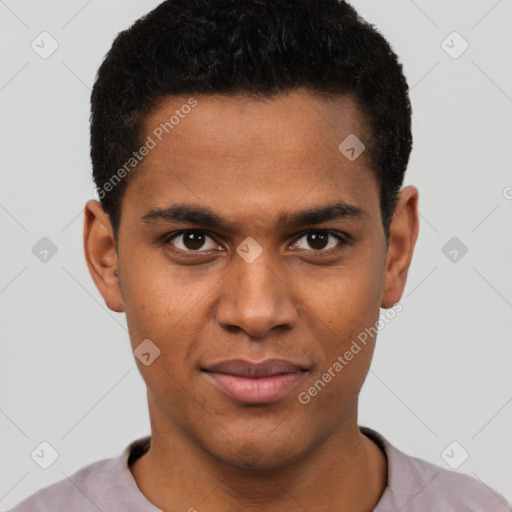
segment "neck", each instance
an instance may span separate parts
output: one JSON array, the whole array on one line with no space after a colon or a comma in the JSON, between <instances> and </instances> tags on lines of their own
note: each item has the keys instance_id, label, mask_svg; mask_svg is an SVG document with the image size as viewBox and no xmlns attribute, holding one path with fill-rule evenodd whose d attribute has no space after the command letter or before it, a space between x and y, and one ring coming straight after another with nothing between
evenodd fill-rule
<instances>
[{"instance_id":1,"label":"neck","mask_svg":"<svg viewBox=\"0 0 512 512\"><path fill-rule=\"evenodd\" d=\"M369 512L374 510L387 484L387 462L384 454L376 444L358 430L356 416L341 426L330 436L304 456L292 463L279 468L263 469L246 469L227 464L206 450L176 426L167 424L162 429L152 416L152 429L151 448L146 454L133 463L130 469L140 490L150 502L163 511L178 510L225 512L243 510L250 512L313 510L320 512L344 509L356 512Z\"/></svg>"}]
</instances>

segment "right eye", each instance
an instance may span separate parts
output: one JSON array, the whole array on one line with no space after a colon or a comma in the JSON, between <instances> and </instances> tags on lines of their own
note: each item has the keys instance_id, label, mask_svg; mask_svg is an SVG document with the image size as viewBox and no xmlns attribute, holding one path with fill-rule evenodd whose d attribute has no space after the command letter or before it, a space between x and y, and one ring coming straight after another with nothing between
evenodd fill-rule
<instances>
[{"instance_id":1,"label":"right eye","mask_svg":"<svg viewBox=\"0 0 512 512\"><path fill-rule=\"evenodd\" d=\"M176 249L183 252L201 253L205 251L200 251L209 238L211 246L206 248L206 251L218 248L219 246L206 232L195 230L188 230L172 234L164 239L164 244L170 244Z\"/></svg>"}]
</instances>

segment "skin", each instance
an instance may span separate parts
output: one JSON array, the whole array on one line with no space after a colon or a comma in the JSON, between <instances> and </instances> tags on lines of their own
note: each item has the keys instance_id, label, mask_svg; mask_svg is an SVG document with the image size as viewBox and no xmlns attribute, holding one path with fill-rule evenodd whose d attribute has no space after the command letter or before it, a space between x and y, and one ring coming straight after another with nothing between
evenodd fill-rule
<instances>
[{"instance_id":1,"label":"skin","mask_svg":"<svg viewBox=\"0 0 512 512\"><path fill-rule=\"evenodd\" d=\"M360 332L379 321L379 308L391 308L402 296L418 233L418 191L413 185L401 189L387 248L379 204L379 191L367 150L352 163L337 148L350 133L365 141L369 136L365 118L350 95L327 99L301 89L269 99L256 99L244 96L196 95L197 105L150 153L131 176L122 204L118 251L109 219L96 200L86 203L84 243L88 268L109 309L126 313L132 349L148 338L162 351L149 367L136 360L147 387L152 434L152 449L130 467L138 487L148 500L163 510L245 511L350 510L356 512L372 511L387 485L387 466L384 454L357 426L358 396L370 366L375 344L375 337L307 404L299 403L298 394L309 389L349 348ZM199 367L237 357L256 361L276 357L307 365L309 369L295 388L276 403L253 405L236 402L211 384ZM177 203L208 207L232 225L230 231L189 222L143 221L145 213ZM279 221L279 215L322 205L340 200L363 209L366 215L291 227ZM166 98L146 120L144 139L187 101L189 96ZM248 237L253 237L264 251L253 263L247 263L235 250ZM346 244L330 236L322 243L310 243L307 230L329 230L350 236ZM165 237L184 230L201 230L206 235L202 245L182 236L166 242Z\"/></svg>"}]
</instances>

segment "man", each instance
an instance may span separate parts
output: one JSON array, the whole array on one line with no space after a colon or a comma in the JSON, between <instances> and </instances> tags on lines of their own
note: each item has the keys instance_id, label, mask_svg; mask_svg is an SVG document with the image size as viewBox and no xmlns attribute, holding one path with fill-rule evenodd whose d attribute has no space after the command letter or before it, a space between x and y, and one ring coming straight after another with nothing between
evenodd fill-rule
<instances>
[{"instance_id":1,"label":"man","mask_svg":"<svg viewBox=\"0 0 512 512\"><path fill-rule=\"evenodd\" d=\"M133 442L118 459L96 463L24 501L14 511L277 511L425 512L510 511L505 499L476 480L403 454L376 431L357 425L358 397L371 363L380 309L391 309L400 303L418 234L418 190L412 186L401 188L412 145L410 101L401 65L383 37L345 2L326 0L168 0L118 36L99 71L92 95L91 156L100 202L88 201L85 211L84 250L91 275L110 310L126 313L132 347L147 390L152 436Z\"/></svg>"}]
</instances>

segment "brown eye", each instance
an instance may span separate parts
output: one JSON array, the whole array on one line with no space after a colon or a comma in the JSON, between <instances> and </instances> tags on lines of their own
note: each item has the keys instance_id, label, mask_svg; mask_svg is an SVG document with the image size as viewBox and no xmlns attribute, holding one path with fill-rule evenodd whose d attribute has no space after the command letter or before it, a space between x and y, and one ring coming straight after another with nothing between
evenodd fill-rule
<instances>
[{"instance_id":1,"label":"brown eye","mask_svg":"<svg viewBox=\"0 0 512 512\"><path fill-rule=\"evenodd\" d=\"M315 250L321 250L325 248L328 243L329 239L329 235L325 233L312 232L307 235L307 243Z\"/></svg>"},{"instance_id":2,"label":"brown eye","mask_svg":"<svg viewBox=\"0 0 512 512\"><path fill-rule=\"evenodd\" d=\"M338 245L342 245L345 240L341 235L326 231L309 231L295 242L294 246L299 249L311 250L315 251L326 252L330 249L335 249ZM305 239L305 243L301 242Z\"/></svg>"},{"instance_id":3,"label":"brown eye","mask_svg":"<svg viewBox=\"0 0 512 512\"><path fill-rule=\"evenodd\" d=\"M174 235L168 239L167 239L165 243L173 245L177 249L186 252L198 252L201 250L210 250L217 247L215 241L204 232L200 231L185 231Z\"/></svg>"}]
</instances>

